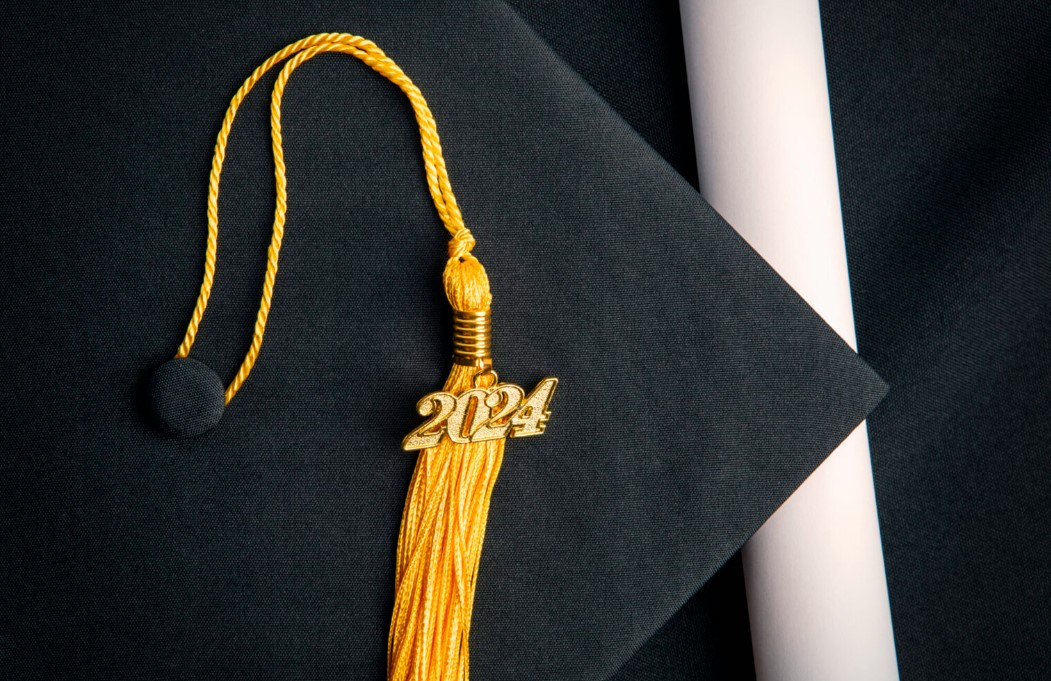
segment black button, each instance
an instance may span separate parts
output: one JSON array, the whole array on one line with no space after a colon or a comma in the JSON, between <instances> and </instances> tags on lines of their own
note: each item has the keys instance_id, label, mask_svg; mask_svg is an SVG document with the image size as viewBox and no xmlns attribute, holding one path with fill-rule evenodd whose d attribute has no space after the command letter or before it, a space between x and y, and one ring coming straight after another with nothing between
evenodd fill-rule
<instances>
[{"instance_id":1,"label":"black button","mask_svg":"<svg viewBox=\"0 0 1051 681\"><path fill-rule=\"evenodd\" d=\"M198 436L212 429L220 422L225 406L224 385L216 373L201 362L190 358L171 359L158 367L149 381L148 394L151 411L158 427L171 436L181 438Z\"/></svg>"}]
</instances>

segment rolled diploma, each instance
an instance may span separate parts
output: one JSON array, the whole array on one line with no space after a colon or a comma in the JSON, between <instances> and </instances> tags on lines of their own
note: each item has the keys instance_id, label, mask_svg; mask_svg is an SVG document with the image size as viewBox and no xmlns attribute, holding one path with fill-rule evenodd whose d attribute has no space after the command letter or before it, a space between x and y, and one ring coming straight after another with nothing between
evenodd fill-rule
<instances>
[{"instance_id":1,"label":"rolled diploma","mask_svg":"<svg viewBox=\"0 0 1051 681\"><path fill-rule=\"evenodd\" d=\"M856 347L835 161L818 1L814 0L680 0L701 194L852 347ZM743 547L743 562L757 676L760 681L892 680L898 675L866 430L863 423L850 435Z\"/></svg>"}]
</instances>

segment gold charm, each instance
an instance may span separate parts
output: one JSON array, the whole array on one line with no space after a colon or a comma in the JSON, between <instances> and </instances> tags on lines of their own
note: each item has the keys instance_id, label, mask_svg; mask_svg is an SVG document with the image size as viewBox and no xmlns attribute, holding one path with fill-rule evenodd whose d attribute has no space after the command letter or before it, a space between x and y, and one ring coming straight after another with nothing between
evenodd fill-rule
<instances>
[{"instance_id":1,"label":"gold charm","mask_svg":"<svg viewBox=\"0 0 1051 681\"><path fill-rule=\"evenodd\" d=\"M407 452L436 446L444 435L457 443L479 442L507 437L517 438L543 434L550 416L550 404L559 379L546 376L527 397L520 386L508 383L497 383L487 388L471 388L458 395L440 391L428 394L417 403L417 411L421 416L431 417L403 439L402 448ZM489 368L481 372L496 375Z\"/></svg>"},{"instance_id":2,"label":"gold charm","mask_svg":"<svg viewBox=\"0 0 1051 681\"><path fill-rule=\"evenodd\" d=\"M501 383L491 364L491 314L488 309L479 312L454 311L453 324L454 363L475 368L471 386L458 395L442 391L430 393L417 403L417 412L428 419L403 439L402 447L406 452L436 447L445 435L454 443L462 444L543 434L550 416L549 408L558 379L546 376L527 397L520 385ZM489 380L487 388L479 386L479 380L487 376Z\"/></svg>"}]
</instances>

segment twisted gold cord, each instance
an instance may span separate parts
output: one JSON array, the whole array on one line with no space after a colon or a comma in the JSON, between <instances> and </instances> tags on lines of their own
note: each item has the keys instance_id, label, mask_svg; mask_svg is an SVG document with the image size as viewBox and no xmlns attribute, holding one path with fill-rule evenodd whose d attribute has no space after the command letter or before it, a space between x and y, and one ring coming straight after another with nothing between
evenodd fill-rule
<instances>
[{"instance_id":1,"label":"twisted gold cord","mask_svg":"<svg viewBox=\"0 0 1051 681\"><path fill-rule=\"evenodd\" d=\"M449 247L449 258L463 258L474 247L474 239L465 225L451 188L434 119L421 92L395 63L375 44L364 38L348 34L328 33L307 37L280 50L258 67L244 82L231 100L219 132L212 161L207 202L208 229L203 278L198 298L183 340L176 354L177 359L187 357L193 345L208 303L215 275L218 241L218 203L220 179L230 132L239 107L257 82L278 63L292 57L283 67L274 85L270 110L272 146L275 168L276 196L273 226L261 299L250 347L236 375L225 391L225 403L229 403L248 377L259 354L270 309L287 212L287 184L281 128L281 104L284 90L293 71L310 58L325 52L341 52L355 57L399 87L411 103L419 129L427 184L439 217L452 236Z\"/></svg>"}]
</instances>

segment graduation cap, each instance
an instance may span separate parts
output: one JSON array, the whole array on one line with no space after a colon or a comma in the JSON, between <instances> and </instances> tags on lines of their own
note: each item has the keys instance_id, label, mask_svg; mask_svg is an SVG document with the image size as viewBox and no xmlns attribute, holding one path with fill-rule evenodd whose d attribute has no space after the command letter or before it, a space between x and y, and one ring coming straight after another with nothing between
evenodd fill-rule
<instances>
[{"instance_id":1,"label":"graduation cap","mask_svg":"<svg viewBox=\"0 0 1051 681\"><path fill-rule=\"evenodd\" d=\"M0 663L25 677L30 669L102 679L116 669L153 677L175 668L188 677L382 678L394 594L395 542L414 462L398 445L418 420L412 409L421 394L438 388L451 354L452 321L439 291L441 230L426 193L415 124L397 88L381 79L349 74L338 56L320 57L299 72L283 103L289 186L288 224L265 349L245 389L218 426L196 439L163 438L143 421L144 376L169 357L197 293L208 160L219 115L247 65L317 28L318 10L293 7L239 15L236 40L221 17L181 7L163 17L99 9L56 25L62 39L46 49L15 35L19 79L4 78L16 107L6 113L21 172L2 185L4 206L24 235L3 253L7 283L25 293L9 304L6 417L6 515L23 517L2 572L12 653ZM323 23L373 37L412 75L441 123L446 160L491 279L495 302L494 356L503 373L531 384L552 373L561 378L556 413L546 435L510 449L492 497L473 610L471 665L475 678L606 678L701 586L878 402L886 386L709 206L505 7L481 3L467 7L328 7ZM232 377L251 332L272 217L266 97L245 103L243 137L225 160L222 276L216 279L206 335L193 347L201 363ZM34 151L61 139L60 156ZM164 20L163 38L144 26Z\"/></svg>"}]
</instances>

